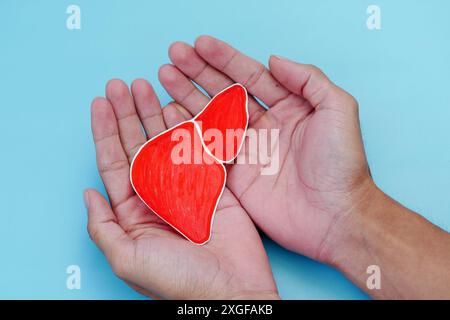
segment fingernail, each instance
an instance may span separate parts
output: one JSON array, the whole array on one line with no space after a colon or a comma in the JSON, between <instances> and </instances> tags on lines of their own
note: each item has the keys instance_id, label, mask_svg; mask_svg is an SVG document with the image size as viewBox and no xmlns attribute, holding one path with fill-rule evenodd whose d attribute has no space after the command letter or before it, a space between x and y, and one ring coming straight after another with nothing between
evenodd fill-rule
<instances>
[{"instance_id":1,"label":"fingernail","mask_svg":"<svg viewBox=\"0 0 450 320\"><path fill-rule=\"evenodd\" d=\"M279 60L288 60L288 59L282 56L276 55L271 55L271 57Z\"/></svg>"},{"instance_id":2,"label":"fingernail","mask_svg":"<svg viewBox=\"0 0 450 320\"><path fill-rule=\"evenodd\" d=\"M89 194L87 190L85 190L83 194L84 202L86 208L89 209Z\"/></svg>"}]
</instances>

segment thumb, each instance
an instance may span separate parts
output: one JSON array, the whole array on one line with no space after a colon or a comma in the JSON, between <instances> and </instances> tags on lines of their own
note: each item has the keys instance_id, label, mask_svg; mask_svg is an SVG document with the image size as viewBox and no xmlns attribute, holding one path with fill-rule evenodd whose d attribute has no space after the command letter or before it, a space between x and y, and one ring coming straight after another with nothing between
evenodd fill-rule
<instances>
[{"instance_id":1,"label":"thumb","mask_svg":"<svg viewBox=\"0 0 450 320\"><path fill-rule=\"evenodd\" d=\"M272 74L280 83L290 91L305 98L315 109L325 108L342 110L350 108L357 109L357 102L350 94L333 84L323 72L315 66L311 65L297 63L282 57L276 56L271 56L269 62L269 67Z\"/></svg>"},{"instance_id":2,"label":"thumb","mask_svg":"<svg viewBox=\"0 0 450 320\"><path fill-rule=\"evenodd\" d=\"M131 242L127 235L120 225L117 222L117 218L104 197L97 191L93 189L84 190L84 198L86 207L88 211L88 231L91 238L106 256L114 271L119 277L123 277L123 261L124 255Z\"/></svg>"}]
</instances>

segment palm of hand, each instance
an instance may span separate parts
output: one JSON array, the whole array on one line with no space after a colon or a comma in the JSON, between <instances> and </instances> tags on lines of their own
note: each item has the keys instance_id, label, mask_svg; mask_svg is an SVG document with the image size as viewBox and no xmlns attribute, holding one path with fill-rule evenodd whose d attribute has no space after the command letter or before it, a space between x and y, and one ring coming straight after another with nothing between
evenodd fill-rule
<instances>
[{"instance_id":1,"label":"palm of hand","mask_svg":"<svg viewBox=\"0 0 450 320\"><path fill-rule=\"evenodd\" d=\"M360 152L361 141L345 128L355 127L355 123L344 123L351 121L342 111L331 109L316 110L306 101L297 95L280 105L275 105L251 126L256 128L279 129L279 170L273 175L260 175L254 165L235 165L230 171L228 184L233 191L237 190L240 202L260 227L276 241L287 248L321 260L321 251L327 236L339 215L349 210L353 204L350 197L353 191L357 189L368 172L364 154ZM353 113L355 106L350 106L348 111ZM242 180L251 182L246 185L241 184Z\"/></svg>"},{"instance_id":2,"label":"palm of hand","mask_svg":"<svg viewBox=\"0 0 450 320\"><path fill-rule=\"evenodd\" d=\"M261 168L269 164L234 164L229 171L227 185L256 224L277 242L290 249L320 260L327 260L322 254L326 242L331 241L330 236L335 225L353 206L352 195L356 193L369 175L360 134L356 102L351 96L332 84L320 70L311 66L297 64L278 58L270 58L270 71L256 61L237 51L225 43L211 37L205 36L198 39L194 48L184 43L175 43L169 50L169 55L174 65L165 65L160 70L159 79L171 96L193 114L199 111L198 106L206 104L208 98L195 88L191 81L197 82L211 96L236 81L244 84L249 92L270 107L266 112L255 99L249 99L250 119L250 129L279 129L279 169L275 174L261 176Z\"/></svg>"},{"instance_id":3,"label":"palm of hand","mask_svg":"<svg viewBox=\"0 0 450 320\"><path fill-rule=\"evenodd\" d=\"M232 298L256 295L276 296L276 290L262 245L259 236L250 219L229 191L226 189L216 212L212 240L203 246L193 245L150 211L136 196L128 200L130 206L135 206L134 210L129 211L125 208L119 209L115 215L133 217L134 221L121 221L126 226L128 235L132 240L132 245L116 258L120 260L117 264L116 273L126 280L138 290L147 295L152 296L154 292L163 293L162 297L195 299L204 298ZM152 291L144 289L152 287Z\"/></svg>"},{"instance_id":4,"label":"palm of hand","mask_svg":"<svg viewBox=\"0 0 450 320\"><path fill-rule=\"evenodd\" d=\"M200 37L194 48L182 43L175 43L168 52L175 66L167 65L160 69L160 81L175 101L163 109L164 118L150 85L140 81L132 85L133 97L123 87L109 90L108 100L96 100L93 104L93 127L99 166L114 212L106 204L99 194L93 191L89 191L90 233L107 256L116 272L138 290L147 294L155 293L165 297L216 297L245 296L260 292L266 297L276 297L276 289L259 236L243 208L248 212L256 224L275 240L286 247L326 262L325 244L333 241L331 235L339 220L349 212L354 204L353 195L360 192L369 175L360 135L356 103L352 97L336 87L317 69L276 58L271 59L270 72L257 62L236 51L226 44L210 37ZM128 182L129 160L145 139L140 129L141 121L149 137L198 113L209 99L194 86L191 78L212 96L235 81L246 85L249 92L271 108L266 113L252 97L249 103L251 116L250 127L256 129L279 129L279 169L274 175L260 175L261 164L237 164L230 167L226 191L221 199L213 228L213 239L203 247L192 246L151 213L136 197Z\"/></svg>"}]
</instances>

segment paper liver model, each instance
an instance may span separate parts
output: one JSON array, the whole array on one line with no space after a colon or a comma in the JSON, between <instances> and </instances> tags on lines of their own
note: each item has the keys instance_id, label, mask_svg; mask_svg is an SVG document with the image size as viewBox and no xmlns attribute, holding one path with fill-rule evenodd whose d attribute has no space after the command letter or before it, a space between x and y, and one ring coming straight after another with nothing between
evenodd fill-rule
<instances>
[{"instance_id":1,"label":"paper liver model","mask_svg":"<svg viewBox=\"0 0 450 320\"><path fill-rule=\"evenodd\" d=\"M223 163L232 161L238 154L243 142L248 124L248 99L246 89L241 84L234 84L217 94L196 117L167 130L146 142L136 154L131 165L130 177L133 188L144 203L156 214L189 240L197 244L204 244L210 240L214 214L226 183L226 170Z\"/></svg>"}]
</instances>

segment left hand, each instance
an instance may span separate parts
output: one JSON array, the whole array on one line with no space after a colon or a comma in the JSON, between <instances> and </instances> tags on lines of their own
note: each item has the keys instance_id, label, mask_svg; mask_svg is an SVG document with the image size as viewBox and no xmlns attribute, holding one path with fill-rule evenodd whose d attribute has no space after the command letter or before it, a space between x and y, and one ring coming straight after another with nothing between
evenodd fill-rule
<instances>
[{"instance_id":1,"label":"left hand","mask_svg":"<svg viewBox=\"0 0 450 320\"><path fill-rule=\"evenodd\" d=\"M348 221L364 202L377 191L370 175L362 141L358 115L358 104L352 96L331 82L321 70L316 67L273 56L269 60L269 69L260 63L219 40L208 36L202 36L197 39L194 47L178 42L170 47L169 54L174 65L165 65L160 70L160 81L173 98L184 105L192 114L196 114L210 100L192 82L198 83L211 97L234 82L242 83L249 91L249 128L258 135L260 128L269 131L273 129L279 130L279 136L269 143L279 147L279 155L255 164L249 162L233 164L228 171L227 186L258 226L275 241L287 248L320 261L332 264L339 245L344 237ZM260 171L276 163L278 158L279 166L268 175L262 175ZM243 148L241 152L248 160L249 148ZM267 157L261 150L251 150L251 154L258 154ZM270 109L263 108L257 99L265 103Z\"/></svg>"}]
</instances>

